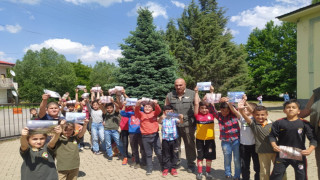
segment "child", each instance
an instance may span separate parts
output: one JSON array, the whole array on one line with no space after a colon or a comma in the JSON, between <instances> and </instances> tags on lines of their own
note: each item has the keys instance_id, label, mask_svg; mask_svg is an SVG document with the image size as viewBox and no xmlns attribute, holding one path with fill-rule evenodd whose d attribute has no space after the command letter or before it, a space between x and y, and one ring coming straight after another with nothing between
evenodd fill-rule
<instances>
[{"instance_id":1,"label":"child","mask_svg":"<svg viewBox=\"0 0 320 180\"><path fill-rule=\"evenodd\" d=\"M58 103L54 102L47 103L49 96L48 94L43 94L42 97L42 101L40 105L40 107L39 116L40 120L59 120L63 119L63 118L59 116L60 110Z\"/></svg>"},{"instance_id":2,"label":"child","mask_svg":"<svg viewBox=\"0 0 320 180\"><path fill-rule=\"evenodd\" d=\"M106 152L108 161L112 161L113 154L112 149L111 141L114 140L121 154L123 154L122 144L120 144L119 135L120 128L119 126L120 122L119 105L112 100L111 99L112 103L110 103L106 104L106 113L105 118L103 123L104 125L104 134L105 138ZM114 106L116 107L114 110Z\"/></svg>"},{"instance_id":3,"label":"child","mask_svg":"<svg viewBox=\"0 0 320 180\"><path fill-rule=\"evenodd\" d=\"M221 98L220 109L221 112L217 112L214 106L209 106L210 113L217 119L219 123L221 144L224 156L224 162L225 174L226 178L232 178L231 171L231 164L232 154L233 152L234 160L235 172L234 179L240 179L241 168L240 161L240 156L239 152L240 140L239 142L240 134L240 130L238 120L241 116L239 112L235 109L233 105L228 102L228 98L225 97Z\"/></svg>"},{"instance_id":4,"label":"child","mask_svg":"<svg viewBox=\"0 0 320 180\"><path fill-rule=\"evenodd\" d=\"M273 171L269 179L276 180L281 180L285 172L288 165L290 165L294 168L295 172L295 180L307 180L307 171L306 156L310 155L317 145L317 141L315 137L314 132L309 122L302 120L298 117L299 113L300 113L299 104L295 99L291 99L293 100L286 101L283 106L284 110L283 110L287 117L279 120L273 123L269 139L273 148L277 152L276 161ZM289 158L281 158L278 153L284 150L280 146L285 146L293 148L300 148L302 157L301 160L297 160ZM308 149L306 149L305 144L305 135L310 141L310 145Z\"/></svg>"},{"instance_id":5,"label":"child","mask_svg":"<svg viewBox=\"0 0 320 180\"><path fill-rule=\"evenodd\" d=\"M259 180L260 178L260 168L258 155L255 151L255 137L251 129L248 124L242 116L241 115L240 121L239 119L241 125L240 130L240 153L241 167L242 179L245 180L249 180L250 178L250 163L252 157L252 159L255 173L254 178L255 180ZM252 114L253 110L257 105L254 103L249 103L246 101L247 99L246 95L243 95L243 97L242 101L238 103L238 107L241 108L241 106L245 105L244 112L248 117L252 119Z\"/></svg>"},{"instance_id":6,"label":"child","mask_svg":"<svg viewBox=\"0 0 320 180\"><path fill-rule=\"evenodd\" d=\"M54 154L53 150L61 132L61 128L62 127L58 126L54 128L55 133L53 137L46 145L45 142L48 134L40 134L36 132L30 133L28 128L26 127L22 129L20 142L21 144L20 150L20 154L23 159L23 163L21 167L21 180L28 180L32 179L43 180L54 180L58 179L54 158Z\"/></svg>"},{"instance_id":7,"label":"child","mask_svg":"<svg viewBox=\"0 0 320 180\"><path fill-rule=\"evenodd\" d=\"M39 118L37 112L37 110L35 108L31 108L30 111L31 116L30 120L34 120Z\"/></svg>"},{"instance_id":8,"label":"child","mask_svg":"<svg viewBox=\"0 0 320 180\"><path fill-rule=\"evenodd\" d=\"M259 100L259 105L262 105L262 101L263 97L261 94L257 97L258 102Z\"/></svg>"},{"instance_id":9,"label":"child","mask_svg":"<svg viewBox=\"0 0 320 180\"><path fill-rule=\"evenodd\" d=\"M177 128L177 123L183 123L183 115L179 113L179 119L176 117L168 117L169 113L173 113L173 107L169 105L168 105L164 107L164 112L162 116L160 117L158 122L163 124L162 125L162 144L163 170L164 168L162 175L163 177L167 176L170 169L171 169L171 175L176 176L178 175L177 170L177 163L179 159L179 146Z\"/></svg>"},{"instance_id":10,"label":"child","mask_svg":"<svg viewBox=\"0 0 320 180\"><path fill-rule=\"evenodd\" d=\"M141 134L140 127L140 119L136 118L134 115L134 106L126 106L126 101L124 101L123 104L123 108L120 112L120 114L123 118L124 117L128 118L128 130L129 134L130 144L132 151L132 166L136 169L140 167L141 166L145 166L146 161L145 156L145 152L143 147ZM140 146L141 157L142 157L140 161L139 152L139 148Z\"/></svg>"},{"instance_id":11,"label":"child","mask_svg":"<svg viewBox=\"0 0 320 180\"><path fill-rule=\"evenodd\" d=\"M58 175L60 180L73 180L77 179L80 165L80 161L79 150L78 145L86 130L86 127L89 121L90 120L86 119L84 121L82 132L81 130L79 134L75 135L74 134L75 128L75 124L73 123L67 122L63 125L63 129L62 134L58 141L56 146L55 153L54 152L57 162L57 167Z\"/></svg>"},{"instance_id":12,"label":"child","mask_svg":"<svg viewBox=\"0 0 320 180\"><path fill-rule=\"evenodd\" d=\"M92 149L94 154L96 155L100 155L101 153L99 150L99 140L100 138L100 142L104 142L104 135L103 116L103 112L100 108L99 102L96 100L92 102L92 109L88 101L88 99L85 99L86 104L86 108L87 107L92 119L91 129L92 143Z\"/></svg>"},{"instance_id":13,"label":"child","mask_svg":"<svg viewBox=\"0 0 320 180\"><path fill-rule=\"evenodd\" d=\"M135 110L135 117L139 118L141 123L140 124L140 128L142 136L142 140L144 148L146 155L147 168L146 175L151 175L153 167L152 160L153 149L158 158L160 165L161 169L162 167L162 159L159 135L158 132L159 128L157 120L157 116L161 113L161 109L159 105L158 106L157 101L150 101L145 103L143 112L140 111L141 104L141 100L140 100L136 103ZM154 111L153 109L154 106Z\"/></svg>"},{"instance_id":14,"label":"child","mask_svg":"<svg viewBox=\"0 0 320 180\"><path fill-rule=\"evenodd\" d=\"M270 146L269 136L272 125L272 121L268 119L268 114L267 109L263 106L258 106L254 109L253 114L253 119L249 118L244 111L244 107L239 107L239 110L242 116L249 125L252 130L254 135L255 135L255 147L256 153L258 153L260 168L260 180L269 180L270 174L271 162L274 163L275 157L276 155L271 145Z\"/></svg>"},{"instance_id":15,"label":"child","mask_svg":"<svg viewBox=\"0 0 320 180\"><path fill-rule=\"evenodd\" d=\"M124 156L123 160L122 165L126 165L127 164L128 156L128 144L129 146L128 139L129 135L128 128L129 130L128 123L130 117L124 116L121 115L120 127L121 131L120 132L120 140L123 146L123 156ZM125 109L125 105L121 102L121 94L126 98L130 98L126 95L125 90L124 88L119 95L117 93L116 99L117 105L118 103L120 107L124 107ZM133 110L131 106L131 110L133 113ZM121 112L119 113L121 114Z\"/></svg>"},{"instance_id":16,"label":"child","mask_svg":"<svg viewBox=\"0 0 320 180\"><path fill-rule=\"evenodd\" d=\"M197 158L197 162L198 172L196 176L196 180L200 180L202 179L202 175L203 159L206 159L206 174L205 172L206 179L212 179L212 176L210 175L212 160L216 159L216 151L214 129L214 118L213 114L210 114L208 108L208 104L203 101L199 102L200 101L198 91L198 87L194 88L195 94L194 100L195 98L194 107L194 113L196 120L197 127L196 130L196 138Z\"/></svg>"}]
</instances>

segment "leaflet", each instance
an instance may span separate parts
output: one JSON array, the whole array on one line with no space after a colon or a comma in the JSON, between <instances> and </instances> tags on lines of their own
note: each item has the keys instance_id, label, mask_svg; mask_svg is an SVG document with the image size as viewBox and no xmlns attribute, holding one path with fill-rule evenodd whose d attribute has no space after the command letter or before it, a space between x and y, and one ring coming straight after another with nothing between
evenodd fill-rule
<instances>
[{"instance_id":1,"label":"leaflet","mask_svg":"<svg viewBox=\"0 0 320 180\"><path fill-rule=\"evenodd\" d=\"M211 86L211 82L197 82L197 86L199 91L209 91Z\"/></svg>"},{"instance_id":2,"label":"leaflet","mask_svg":"<svg viewBox=\"0 0 320 180\"><path fill-rule=\"evenodd\" d=\"M111 103L112 97L110 96L101 96L100 99L101 103L107 104L105 103Z\"/></svg>"},{"instance_id":3,"label":"leaflet","mask_svg":"<svg viewBox=\"0 0 320 180\"><path fill-rule=\"evenodd\" d=\"M175 118L179 118L179 114L177 113L172 113L170 112L166 114L166 118L168 119Z\"/></svg>"},{"instance_id":4,"label":"leaflet","mask_svg":"<svg viewBox=\"0 0 320 180\"><path fill-rule=\"evenodd\" d=\"M298 148L288 146L284 146L280 145L280 150L279 157L285 159L290 159L302 161L302 156L301 152L302 150Z\"/></svg>"},{"instance_id":5,"label":"leaflet","mask_svg":"<svg viewBox=\"0 0 320 180\"><path fill-rule=\"evenodd\" d=\"M70 112L66 112L66 116L65 118L67 122L78 123L83 124L85 119L86 119L86 113Z\"/></svg>"},{"instance_id":6,"label":"leaflet","mask_svg":"<svg viewBox=\"0 0 320 180\"><path fill-rule=\"evenodd\" d=\"M80 90L83 90L87 87L84 85L79 85L76 87Z\"/></svg>"},{"instance_id":7,"label":"leaflet","mask_svg":"<svg viewBox=\"0 0 320 180\"><path fill-rule=\"evenodd\" d=\"M54 131L52 130L58 125L58 121L44 120L28 120L27 122L27 126L29 129L29 131L34 132L46 133L50 133Z\"/></svg>"},{"instance_id":8,"label":"leaflet","mask_svg":"<svg viewBox=\"0 0 320 180\"><path fill-rule=\"evenodd\" d=\"M90 89L94 92L100 92L101 88L102 87L93 87Z\"/></svg>"},{"instance_id":9,"label":"leaflet","mask_svg":"<svg viewBox=\"0 0 320 180\"><path fill-rule=\"evenodd\" d=\"M151 101L152 103L153 101L154 100L150 98L142 97L141 102L142 105L145 105L146 103Z\"/></svg>"},{"instance_id":10,"label":"leaflet","mask_svg":"<svg viewBox=\"0 0 320 180\"><path fill-rule=\"evenodd\" d=\"M235 102L237 103L242 100L242 98L245 93L243 92L228 92L227 94L229 99L229 103L230 102L236 103Z\"/></svg>"},{"instance_id":11,"label":"leaflet","mask_svg":"<svg viewBox=\"0 0 320 180\"><path fill-rule=\"evenodd\" d=\"M213 104L214 103L219 103L221 98L221 93L206 93L205 98L206 96L206 102Z\"/></svg>"},{"instance_id":12,"label":"leaflet","mask_svg":"<svg viewBox=\"0 0 320 180\"><path fill-rule=\"evenodd\" d=\"M89 98L90 93L84 93L80 96L83 98L85 98L83 99Z\"/></svg>"},{"instance_id":13,"label":"leaflet","mask_svg":"<svg viewBox=\"0 0 320 180\"><path fill-rule=\"evenodd\" d=\"M126 106L135 106L138 100L138 98L126 98Z\"/></svg>"},{"instance_id":14,"label":"leaflet","mask_svg":"<svg viewBox=\"0 0 320 180\"><path fill-rule=\"evenodd\" d=\"M44 93L47 94L51 95L50 96L50 97L55 98L60 98L62 97L58 94L60 93L57 93L57 92L46 89L44 89Z\"/></svg>"},{"instance_id":15,"label":"leaflet","mask_svg":"<svg viewBox=\"0 0 320 180\"><path fill-rule=\"evenodd\" d=\"M66 104L75 104L76 102L76 100L71 100L66 102L68 103Z\"/></svg>"},{"instance_id":16,"label":"leaflet","mask_svg":"<svg viewBox=\"0 0 320 180\"><path fill-rule=\"evenodd\" d=\"M117 90L114 88L108 90L110 96L111 95L116 94Z\"/></svg>"}]
</instances>

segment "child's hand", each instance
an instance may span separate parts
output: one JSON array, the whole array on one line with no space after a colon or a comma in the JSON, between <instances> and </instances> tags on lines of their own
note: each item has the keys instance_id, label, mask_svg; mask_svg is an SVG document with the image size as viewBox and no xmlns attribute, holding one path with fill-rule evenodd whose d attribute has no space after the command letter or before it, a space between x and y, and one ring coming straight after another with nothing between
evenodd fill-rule
<instances>
[{"instance_id":1,"label":"child's hand","mask_svg":"<svg viewBox=\"0 0 320 180\"><path fill-rule=\"evenodd\" d=\"M121 132L121 128L119 126L118 130L119 134Z\"/></svg>"},{"instance_id":2,"label":"child's hand","mask_svg":"<svg viewBox=\"0 0 320 180\"><path fill-rule=\"evenodd\" d=\"M60 123L60 125L62 125L66 124L66 120L61 120Z\"/></svg>"},{"instance_id":3,"label":"child's hand","mask_svg":"<svg viewBox=\"0 0 320 180\"><path fill-rule=\"evenodd\" d=\"M312 151L308 149L306 150L302 150L301 153L302 155L306 156L310 155Z\"/></svg>"},{"instance_id":4,"label":"child's hand","mask_svg":"<svg viewBox=\"0 0 320 180\"><path fill-rule=\"evenodd\" d=\"M214 92L214 88L211 84L210 89L210 93L213 93Z\"/></svg>"},{"instance_id":5,"label":"child's hand","mask_svg":"<svg viewBox=\"0 0 320 180\"><path fill-rule=\"evenodd\" d=\"M62 133L62 129L61 126L57 126L54 128L54 132L57 134L61 134Z\"/></svg>"},{"instance_id":6,"label":"child's hand","mask_svg":"<svg viewBox=\"0 0 320 180\"><path fill-rule=\"evenodd\" d=\"M126 106L126 102L127 103L125 100L122 104L124 105L122 106Z\"/></svg>"},{"instance_id":7,"label":"child's hand","mask_svg":"<svg viewBox=\"0 0 320 180\"><path fill-rule=\"evenodd\" d=\"M194 89L195 93L198 93L198 88L197 85Z\"/></svg>"},{"instance_id":8,"label":"child's hand","mask_svg":"<svg viewBox=\"0 0 320 180\"><path fill-rule=\"evenodd\" d=\"M239 109L244 109L245 107L245 100L243 99L239 101L238 104L238 109L241 110Z\"/></svg>"},{"instance_id":9,"label":"child's hand","mask_svg":"<svg viewBox=\"0 0 320 180\"><path fill-rule=\"evenodd\" d=\"M158 104L158 101L157 100L153 100L153 102L154 104Z\"/></svg>"},{"instance_id":10,"label":"child's hand","mask_svg":"<svg viewBox=\"0 0 320 180\"><path fill-rule=\"evenodd\" d=\"M23 136L27 136L29 133L29 129L26 127L22 129L21 134Z\"/></svg>"},{"instance_id":11,"label":"child's hand","mask_svg":"<svg viewBox=\"0 0 320 180\"><path fill-rule=\"evenodd\" d=\"M76 87L75 92L78 93L79 89L77 88Z\"/></svg>"},{"instance_id":12,"label":"child's hand","mask_svg":"<svg viewBox=\"0 0 320 180\"><path fill-rule=\"evenodd\" d=\"M121 91L121 92L124 96L125 92L125 89L124 89L122 90Z\"/></svg>"},{"instance_id":13,"label":"child's hand","mask_svg":"<svg viewBox=\"0 0 320 180\"><path fill-rule=\"evenodd\" d=\"M226 102L226 103L230 100L226 97L222 97L220 100L220 102Z\"/></svg>"},{"instance_id":14,"label":"child's hand","mask_svg":"<svg viewBox=\"0 0 320 180\"><path fill-rule=\"evenodd\" d=\"M105 125L105 121L104 120L102 124L103 124L104 127Z\"/></svg>"},{"instance_id":15,"label":"child's hand","mask_svg":"<svg viewBox=\"0 0 320 180\"><path fill-rule=\"evenodd\" d=\"M89 123L89 119L86 118L84 121L84 125L87 125Z\"/></svg>"},{"instance_id":16,"label":"child's hand","mask_svg":"<svg viewBox=\"0 0 320 180\"><path fill-rule=\"evenodd\" d=\"M274 144L273 149L275 152L280 152L281 150L279 146L275 145Z\"/></svg>"},{"instance_id":17,"label":"child's hand","mask_svg":"<svg viewBox=\"0 0 320 180\"><path fill-rule=\"evenodd\" d=\"M42 97L43 100L48 100L50 96L49 94L43 94Z\"/></svg>"},{"instance_id":18,"label":"child's hand","mask_svg":"<svg viewBox=\"0 0 320 180\"><path fill-rule=\"evenodd\" d=\"M183 119L183 114L179 114L179 119Z\"/></svg>"},{"instance_id":19,"label":"child's hand","mask_svg":"<svg viewBox=\"0 0 320 180\"><path fill-rule=\"evenodd\" d=\"M247 101L247 97L245 93L242 97L242 100Z\"/></svg>"}]
</instances>

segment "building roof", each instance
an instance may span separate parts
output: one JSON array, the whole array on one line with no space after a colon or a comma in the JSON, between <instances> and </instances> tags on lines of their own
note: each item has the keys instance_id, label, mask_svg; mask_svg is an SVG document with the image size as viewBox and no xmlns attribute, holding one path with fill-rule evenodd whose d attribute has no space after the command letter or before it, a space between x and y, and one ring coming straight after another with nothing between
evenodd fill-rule
<instances>
[{"instance_id":1,"label":"building roof","mask_svg":"<svg viewBox=\"0 0 320 180\"><path fill-rule=\"evenodd\" d=\"M283 15L276 17L277 18L282 21L293 22L297 22L299 19L300 18L307 15L315 13L320 12L320 3L316 3L308 6L306 6L296 10Z\"/></svg>"},{"instance_id":2,"label":"building roof","mask_svg":"<svg viewBox=\"0 0 320 180\"><path fill-rule=\"evenodd\" d=\"M13 66L11 67L16 66L14 65L16 64L3 61L0 61L0 66Z\"/></svg>"}]
</instances>

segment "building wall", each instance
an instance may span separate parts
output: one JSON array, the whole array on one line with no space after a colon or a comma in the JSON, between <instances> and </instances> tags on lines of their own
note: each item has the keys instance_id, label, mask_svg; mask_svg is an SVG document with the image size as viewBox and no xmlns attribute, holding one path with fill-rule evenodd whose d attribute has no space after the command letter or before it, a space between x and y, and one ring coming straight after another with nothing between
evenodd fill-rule
<instances>
[{"instance_id":1,"label":"building wall","mask_svg":"<svg viewBox=\"0 0 320 180\"><path fill-rule=\"evenodd\" d=\"M306 16L302 17L297 23L297 83L297 98L303 101L308 100L312 94L313 89L320 87L320 12Z\"/></svg>"},{"instance_id":2,"label":"building wall","mask_svg":"<svg viewBox=\"0 0 320 180\"><path fill-rule=\"evenodd\" d=\"M8 103L7 102L7 89L0 89L0 104Z\"/></svg>"}]
</instances>

